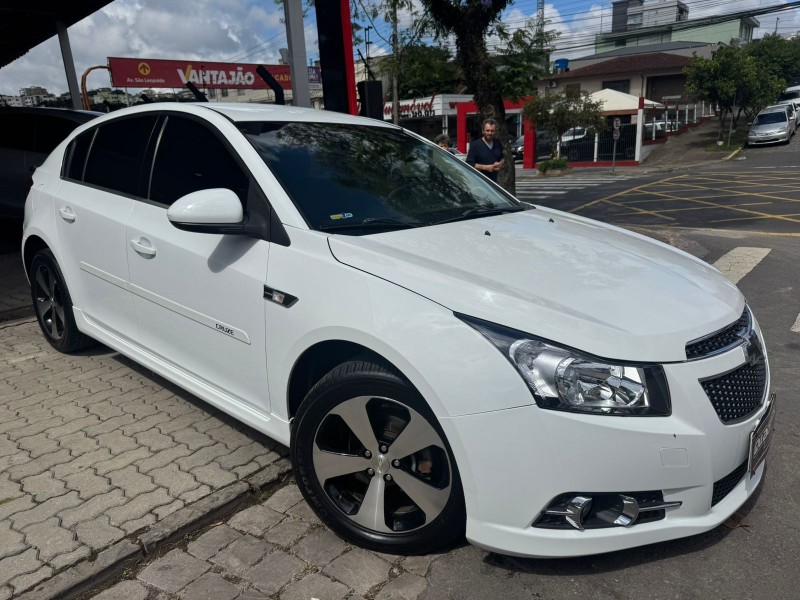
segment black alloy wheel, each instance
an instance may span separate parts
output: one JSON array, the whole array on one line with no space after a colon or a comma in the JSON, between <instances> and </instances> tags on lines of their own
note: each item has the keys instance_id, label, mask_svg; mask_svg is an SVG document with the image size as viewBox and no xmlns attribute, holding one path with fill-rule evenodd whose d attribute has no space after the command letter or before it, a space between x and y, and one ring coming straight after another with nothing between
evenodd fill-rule
<instances>
[{"instance_id":1,"label":"black alloy wheel","mask_svg":"<svg viewBox=\"0 0 800 600\"><path fill-rule=\"evenodd\" d=\"M375 362L353 361L335 368L312 388L298 411L293 427L291 449L296 480L304 496L321 520L342 537L363 547L383 552L410 554L429 553L463 540L466 519L462 488L452 452L436 419L417 391L394 369Z\"/></svg>"},{"instance_id":2,"label":"black alloy wheel","mask_svg":"<svg viewBox=\"0 0 800 600\"><path fill-rule=\"evenodd\" d=\"M90 346L95 342L79 331L74 318L71 299L62 273L50 249L43 249L35 255L31 264L30 275L32 301L37 320L47 341L55 349L65 353L74 352Z\"/></svg>"}]
</instances>

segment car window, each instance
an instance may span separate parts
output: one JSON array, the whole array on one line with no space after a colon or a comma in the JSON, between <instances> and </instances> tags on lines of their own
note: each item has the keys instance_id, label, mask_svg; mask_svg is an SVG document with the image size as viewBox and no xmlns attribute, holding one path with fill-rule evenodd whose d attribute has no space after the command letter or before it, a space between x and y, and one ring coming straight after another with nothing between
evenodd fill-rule
<instances>
[{"instance_id":1,"label":"car window","mask_svg":"<svg viewBox=\"0 0 800 600\"><path fill-rule=\"evenodd\" d=\"M139 117L122 119L104 124L99 127L91 146L83 178L84 182L126 194L138 196L140 179L144 155L158 115L153 114Z\"/></svg>"},{"instance_id":2,"label":"car window","mask_svg":"<svg viewBox=\"0 0 800 600\"><path fill-rule=\"evenodd\" d=\"M787 121L787 115L785 111L758 114L753 124L758 125L772 124L779 123Z\"/></svg>"},{"instance_id":3,"label":"car window","mask_svg":"<svg viewBox=\"0 0 800 600\"><path fill-rule=\"evenodd\" d=\"M516 202L497 188L485 177L450 154L396 128L316 123L240 123L240 127L280 182L310 226L319 229L388 221L398 224L428 224L458 216L471 209L505 209L518 207ZM364 234L363 230L354 229L345 233Z\"/></svg>"},{"instance_id":4,"label":"car window","mask_svg":"<svg viewBox=\"0 0 800 600\"><path fill-rule=\"evenodd\" d=\"M72 140L67 150L66 157L66 163L64 167L64 176L69 179L79 181L83 180L84 169L89 149L95 133L96 128L81 134Z\"/></svg>"},{"instance_id":5,"label":"car window","mask_svg":"<svg viewBox=\"0 0 800 600\"><path fill-rule=\"evenodd\" d=\"M71 120L47 115L38 115L36 119L34 144L36 152L48 154L74 130L80 124Z\"/></svg>"},{"instance_id":6,"label":"car window","mask_svg":"<svg viewBox=\"0 0 800 600\"><path fill-rule=\"evenodd\" d=\"M171 115L167 120L158 145L151 179L149 199L169 206L182 196L199 190L215 188L224 188L234 191L245 207L249 185L249 177L236 161L229 150L214 133L200 123L187 118Z\"/></svg>"},{"instance_id":7,"label":"car window","mask_svg":"<svg viewBox=\"0 0 800 600\"><path fill-rule=\"evenodd\" d=\"M16 150L29 151L34 150L34 119L32 114L18 113L0 113L0 147L8 148Z\"/></svg>"}]
</instances>

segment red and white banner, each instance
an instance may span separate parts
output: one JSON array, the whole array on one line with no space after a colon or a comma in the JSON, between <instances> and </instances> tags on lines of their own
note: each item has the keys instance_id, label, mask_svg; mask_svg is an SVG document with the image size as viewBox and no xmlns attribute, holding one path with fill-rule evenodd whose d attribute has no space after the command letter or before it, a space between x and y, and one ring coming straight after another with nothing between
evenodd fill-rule
<instances>
[{"instance_id":1,"label":"red and white banner","mask_svg":"<svg viewBox=\"0 0 800 600\"><path fill-rule=\"evenodd\" d=\"M113 87L166 88L183 88L188 81L200 88L227 89L268 89L267 83L256 73L257 64L253 64L195 61L109 57L108 62L111 73L111 79ZM289 65L263 65L284 89L291 89L291 74ZM321 82L319 67L308 67L309 80L312 84Z\"/></svg>"}]
</instances>

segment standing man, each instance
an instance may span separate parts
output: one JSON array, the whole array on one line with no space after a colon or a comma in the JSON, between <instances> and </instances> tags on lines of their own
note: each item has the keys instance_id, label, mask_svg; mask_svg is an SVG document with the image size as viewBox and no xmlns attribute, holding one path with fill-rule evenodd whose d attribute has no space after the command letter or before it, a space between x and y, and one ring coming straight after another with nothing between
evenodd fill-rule
<instances>
[{"instance_id":1,"label":"standing man","mask_svg":"<svg viewBox=\"0 0 800 600\"><path fill-rule=\"evenodd\" d=\"M497 130L497 123L494 119L490 118L484 121L482 125L483 137L471 143L466 160L467 163L475 168L492 181L497 182L499 170L504 166L503 151L502 143L494 138Z\"/></svg>"}]
</instances>

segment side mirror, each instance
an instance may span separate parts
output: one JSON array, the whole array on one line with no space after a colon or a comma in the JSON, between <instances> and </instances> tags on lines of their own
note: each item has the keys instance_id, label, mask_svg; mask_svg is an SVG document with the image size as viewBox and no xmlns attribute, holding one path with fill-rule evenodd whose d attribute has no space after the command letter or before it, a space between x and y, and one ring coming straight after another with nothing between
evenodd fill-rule
<instances>
[{"instance_id":1,"label":"side mirror","mask_svg":"<svg viewBox=\"0 0 800 600\"><path fill-rule=\"evenodd\" d=\"M236 194L232 190L221 188L213 188L190 193L180 198L171 205L167 212L167 218L176 228L188 231L203 233L244 233L243 210L241 202Z\"/></svg>"}]
</instances>

